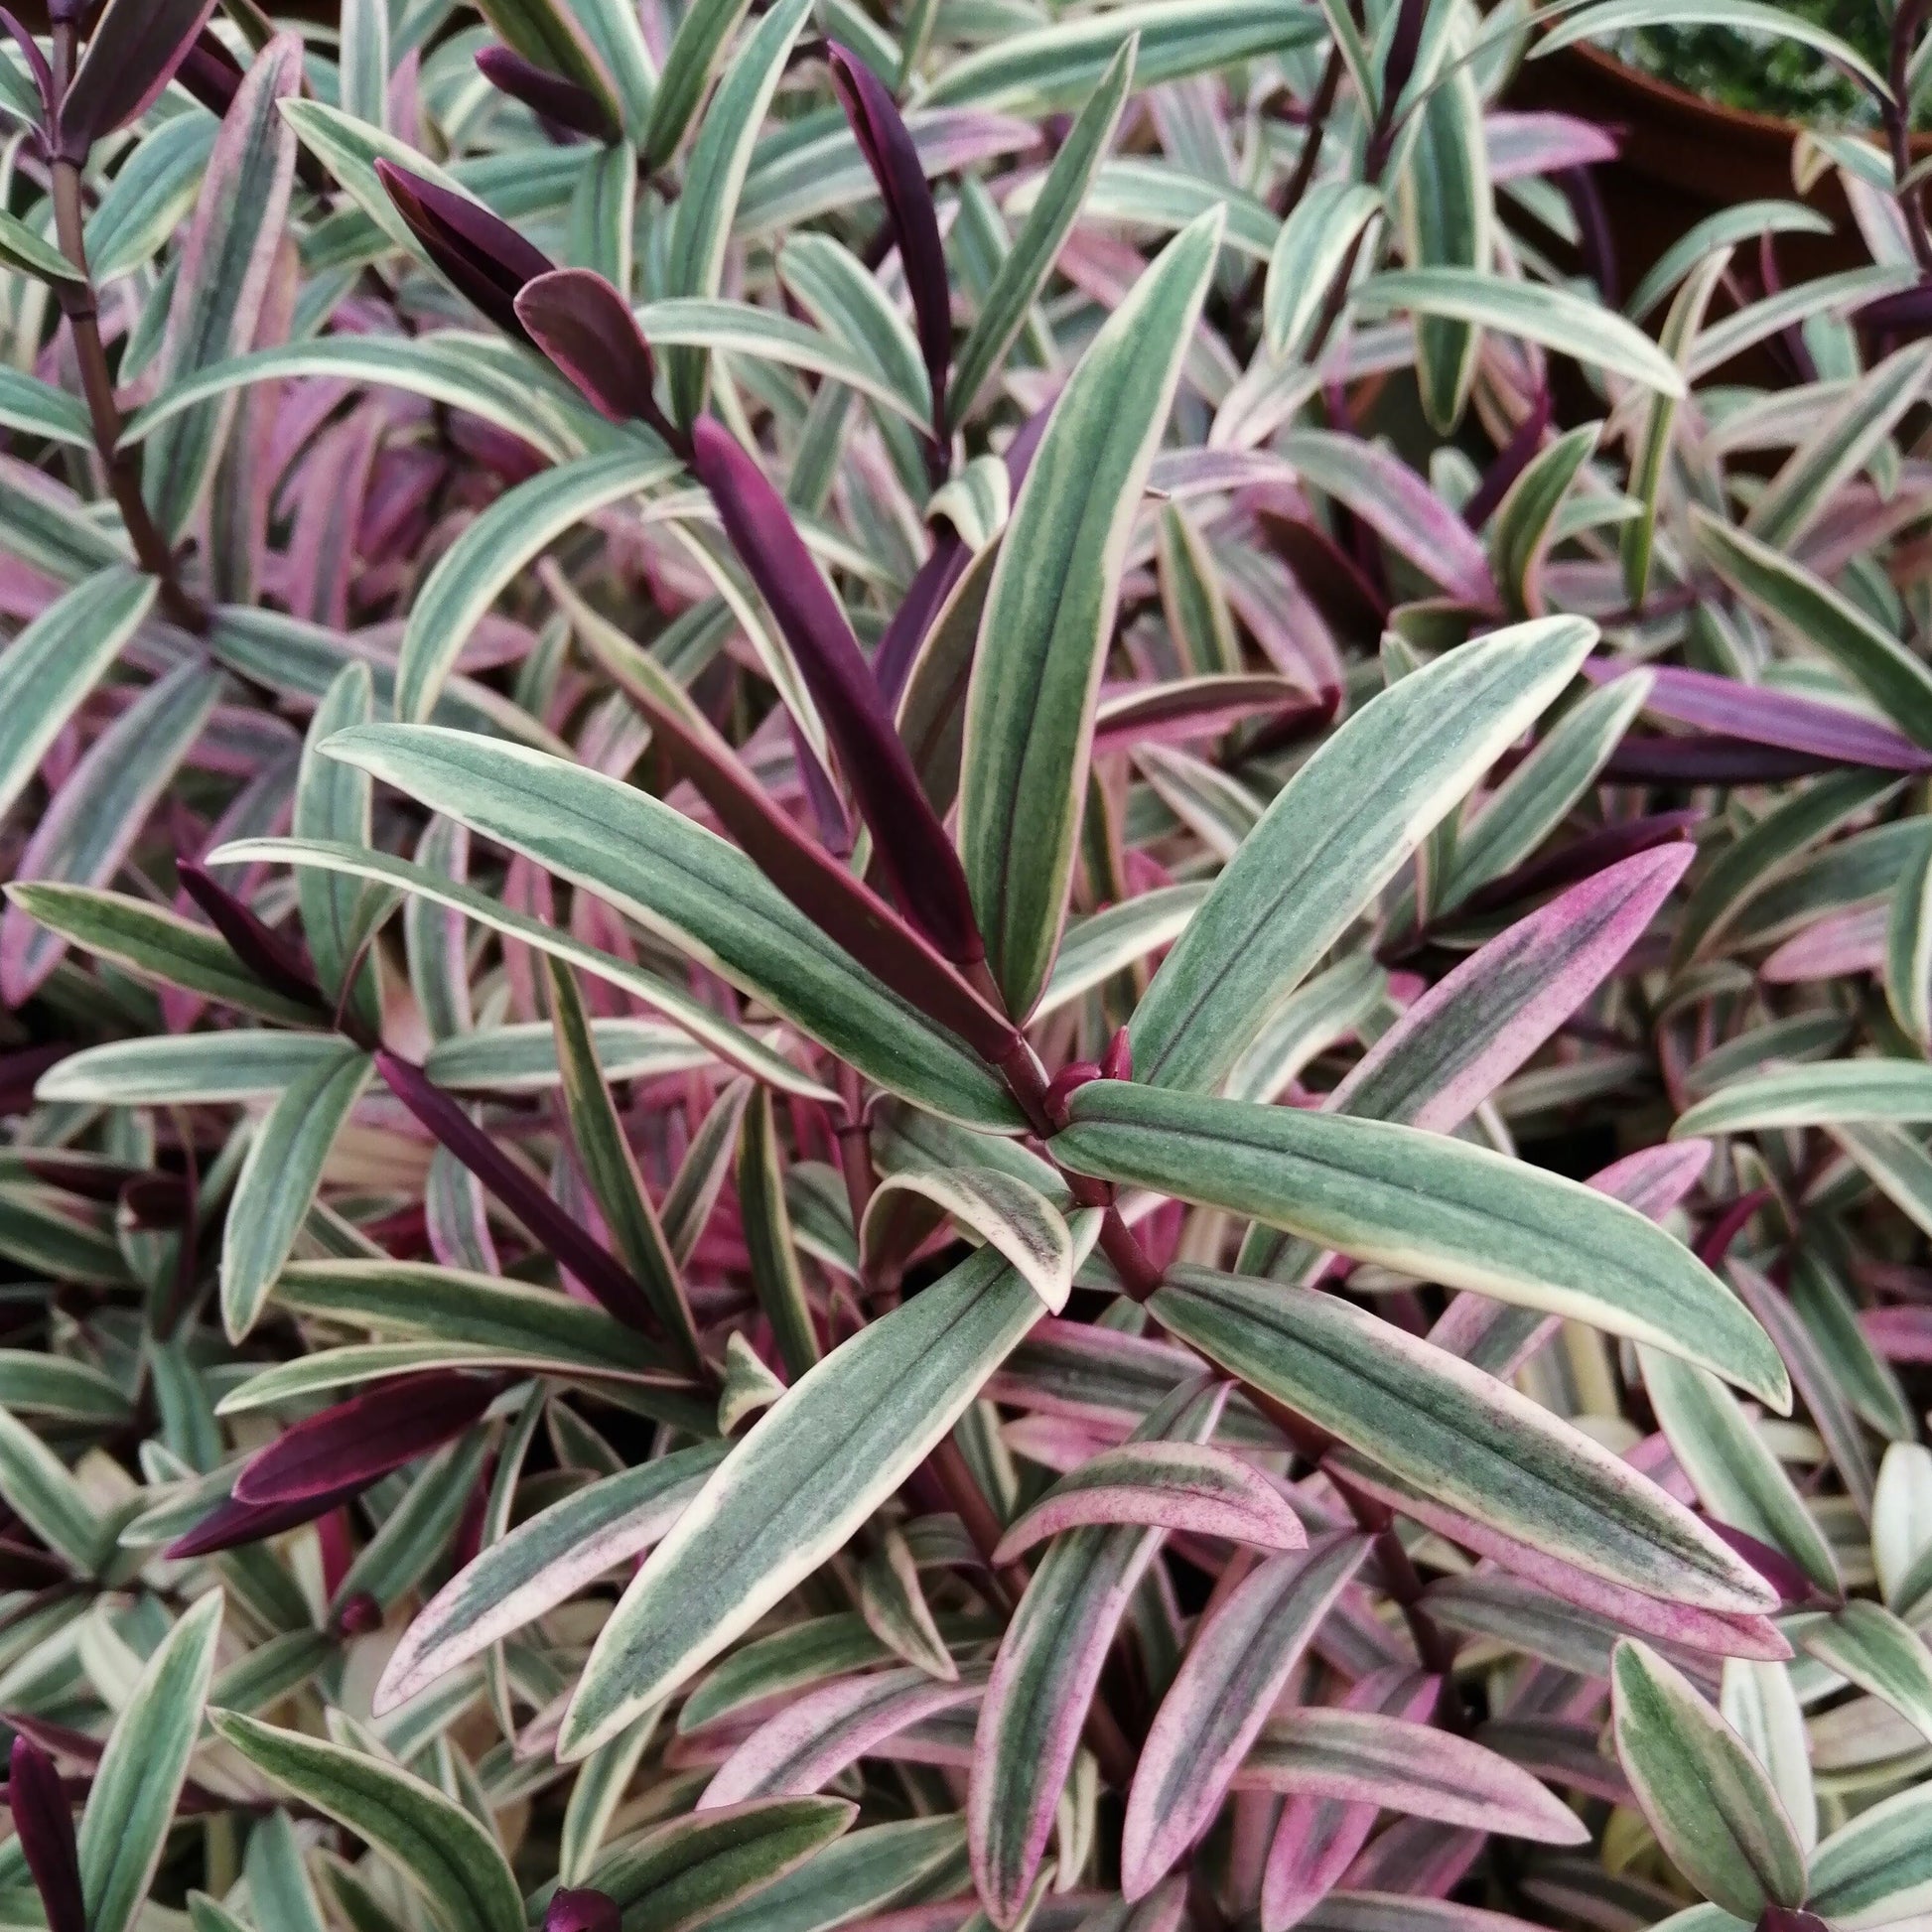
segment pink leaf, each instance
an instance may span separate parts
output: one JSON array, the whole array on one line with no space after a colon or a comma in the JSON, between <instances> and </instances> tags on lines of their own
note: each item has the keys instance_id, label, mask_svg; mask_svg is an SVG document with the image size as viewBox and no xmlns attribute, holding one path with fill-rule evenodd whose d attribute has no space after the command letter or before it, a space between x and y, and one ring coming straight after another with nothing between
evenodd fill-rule
<instances>
[{"instance_id":1,"label":"pink leaf","mask_svg":"<svg viewBox=\"0 0 1932 1932\"><path fill-rule=\"evenodd\" d=\"M1259 1565L1238 1587L1204 1613L1178 1673L1158 1712L1142 1752L1126 1810L1121 1849L1122 1891L1131 1899L1145 1896L1206 1829L1232 1779L1318 1624L1367 1558L1371 1539L1345 1533Z\"/></svg>"},{"instance_id":2,"label":"pink leaf","mask_svg":"<svg viewBox=\"0 0 1932 1932\"><path fill-rule=\"evenodd\" d=\"M994 1563L1004 1565L1039 1542L1077 1528L1098 1525L1132 1525L1228 1540L1278 1552L1305 1549L1308 1537L1299 1518L1268 1480L1227 1450L1204 1445L1141 1441L1102 1451L1058 1481L1007 1531L995 1552Z\"/></svg>"}]
</instances>

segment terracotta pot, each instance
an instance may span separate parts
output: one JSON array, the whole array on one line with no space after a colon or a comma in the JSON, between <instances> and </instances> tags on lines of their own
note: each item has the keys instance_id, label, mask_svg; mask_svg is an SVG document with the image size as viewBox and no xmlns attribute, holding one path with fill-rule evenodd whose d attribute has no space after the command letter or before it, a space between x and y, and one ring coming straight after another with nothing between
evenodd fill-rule
<instances>
[{"instance_id":1,"label":"terracotta pot","mask_svg":"<svg viewBox=\"0 0 1932 1932\"><path fill-rule=\"evenodd\" d=\"M1721 105L1635 69L1591 47L1577 46L1523 65L1510 90L1510 104L1569 112L1617 132L1622 149L1618 160L1594 170L1626 290L1688 227L1720 207L1758 199L1803 199L1835 224L1830 235L1782 235L1777 238L1777 261L1786 281L1798 281L1863 265L1868 260L1833 171L1805 198L1796 196L1791 169L1793 143L1801 128L1791 121ZM1932 152L1932 136L1915 136L1914 153Z\"/></svg>"}]
</instances>

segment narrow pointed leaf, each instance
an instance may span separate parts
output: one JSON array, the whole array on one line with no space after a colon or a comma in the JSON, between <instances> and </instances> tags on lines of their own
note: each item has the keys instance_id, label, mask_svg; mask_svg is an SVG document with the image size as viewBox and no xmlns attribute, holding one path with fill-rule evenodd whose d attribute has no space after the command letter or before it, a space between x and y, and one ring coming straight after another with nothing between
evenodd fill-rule
<instances>
[{"instance_id":1,"label":"narrow pointed leaf","mask_svg":"<svg viewBox=\"0 0 1932 1932\"><path fill-rule=\"evenodd\" d=\"M370 1481L423 1455L480 1421L498 1390L486 1378L432 1374L395 1378L377 1390L308 1417L249 1458L235 1479L234 1498L251 1505L294 1502Z\"/></svg>"},{"instance_id":2,"label":"narrow pointed leaf","mask_svg":"<svg viewBox=\"0 0 1932 1932\"><path fill-rule=\"evenodd\" d=\"M723 1444L699 1444L603 1479L540 1510L483 1551L447 1584L413 1621L388 1662L373 1698L376 1715L385 1715L477 1655L661 1540L723 1457Z\"/></svg>"},{"instance_id":3,"label":"narrow pointed leaf","mask_svg":"<svg viewBox=\"0 0 1932 1932\"><path fill-rule=\"evenodd\" d=\"M865 64L834 41L827 51L835 92L878 184L910 295L936 423L945 420L947 377L951 358L952 337L949 283L933 198L915 147L891 93Z\"/></svg>"},{"instance_id":4,"label":"narrow pointed leaf","mask_svg":"<svg viewBox=\"0 0 1932 1932\"><path fill-rule=\"evenodd\" d=\"M1367 1537L1342 1533L1314 1544L1306 1551L1273 1558L1252 1571L1202 1621L1150 1729L1130 1793L1122 1837L1122 1886L1128 1898L1144 1897L1209 1824L1223 1794L1318 1625L1362 1565L1371 1546Z\"/></svg>"},{"instance_id":5,"label":"narrow pointed leaf","mask_svg":"<svg viewBox=\"0 0 1932 1932\"><path fill-rule=\"evenodd\" d=\"M157 593L156 581L116 566L84 578L26 626L0 656L0 809L10 808L33 779L42 757L147 616Z\"/></svg>"},{"instance_id":6,"label":"narrow pointed leaf","mask_svg":"<svg viewBox=\"0 0 1932 1932\"><path fill-rule=\"evenodd\" d=\"M943 1113L1002 1129L1020 1125L1018 1111L989 1067L846 956L762 880L749 859L654 798L560 759L438 728L374 727L336 738L334 751L486 837L524 853L564 879L587 887L760 998L879 1082Z\"/></svg>"},{"instance_id":7,"label":"narrow pointed leaf","mask_svg":"<svg viewBox=\"0 0 1932 1932\"><path fill-rule=\"evenodd\" d=\"M595 1032L572 973L562 961L546 960L553 1028L565 1103L575 1147L600 1210L626 1270L648 1300L658 1324L688 1368L698 1363L697 1337L676 1263L669 1252L601 1067Z\"/></svg>"},{"instance_id":8,"label":"narrow pointed leaf","mask_svg":"<svg viewBox=\"0 0 1932 1932\"><path fill-rule=\"evenodd\" d=\"M142 977L208 998L258 1017L287 1024L313 1024L321 1017L315 1004L267 987L221 935L171 910L122 894L58 883L15 883L6 889L9 902L85 952Z\"/></svg>"},{"instance_id":9,"label":"narrow pointed leaf","mask_svg":"<svg viewBox=\"0 0 1932 1932\"><path fill-rule=\"evenodd\" d=\"M1347 1255L1655 1343L1727 1377L1785 1411L1790 1384L1778 1352L1743 1306L1692 1253L1634 1210L1587 1187L1466 1144L1389 1123L1169 1093L1137 1084L1097 1081L1079 1089L1070 1102L1071 1125L1052 1142L1056 1155L1070 1167L1114 1181L1151 1186L1256 1218Z\"/></svg>"},{"instance_id":10,"label":"narrow pointed leaf","mask_svg":"<svg viewBox=\"0 0 1932 1932\"><path fill-rule=\"evenodd\" d=\"M675 476L678 465L651 440L635 447L601 453L552 469L506 492L469 524L425 579L411 608L402 642L396 680L396 717L406 723L428 719L468 637L514 576L549 543L585 517Z\"/></svg>"},{"instance_id":11,"label":"narrow pointed leaf","mask_svg":"<svg viewBox=\"0 0 1932 1932\"><path fill-rule=\"evenodd\" d=\"M15 1833L38 1890L51 1932L87 1932L86 1912L78 1866L74 1827L69 1801L53 1759L26 1735L17 1733L12 1745L7 1800Z\"/></svg>"},{"instance_id":12,"label":"narrow pointed leaf","mask_svg":"<svg viewBox=\"0 0 1932 1932\"><path fill-rule=\"evenodd\" d=\"M866 1214L861 1248L875 1247L897 1196L911 1192L992 1246L1028 1279L1049 1311L1059 1314L1072 1288L1075 1244L1059 1208L1022 1178L989 1167L913 1168L890 1176L876 1189Z\"/></svg>"},{"instance_id":13,"label":"narrow pointed leaf","mask_svg":"<svg viewBox=\"0 0 1932 1932\"><path fill-rule=\"evenodd\" d=\"M1484 769L1565 687L1594 640L1593 626L1581 620L1552 618L1494 632L1404 678L1357 713L1301 767L1242 845L1160 969L1131 1026L1137 1078L1159 1086L1209 1089L1216 1085L1268 1014L1319 960L1435 824L1476 783Z\"/></svg>"},{"instance_id":14,"label":"narrow pointed leaf","mask_svg":"<svg viewBox=\"0 0 1932 1932\"><path fill-rule=\"evenodd\" d=\"M1827 1667L1891 1706L1932 1743L1932 1657L1919 1633L1890 1610L1865 1600L1854 1600L1838 1612L1806 1625L1798 1639L1804 1649Z\"/></svg>"},{"instance_id":15,"label":"narrow pointed leaf","mask_svg":"<svg viewBox=\"0 0 1932 1932\"><path fill-rule=\"evenodd\" d=\"M1134 1525L1245 1543L1271 1552L1306 1548L1308 1537L1299 1518L1270 1483L1238 1457L1211 1445L1144 1441L1099 1452L1060 1479L1004 1534L995 1559L1005 1564L1041 1541L1073 1529L1101 1525Z\"/></svg>"},{"instance_id":16,"label":"narrow pointed leaf","mask_svg":"<svg viewBox=\"0 0 1932 1932\"><path fill-rule=\"evenodd\" d=\"M1848 599L1797 562L1748 532L1725 525L1704 510L1691 513L1699 547L1733 590L1764 615L1834 660L1909 738L1919 745L1932 745L1932 670Z\"/></svg>"},{"instance_id":17,"label":"narrow pointed leaf","mask_svg":"<svg viewBox=\"0 0 1932 1932\"><path fill-rule=\"evenodd\" d=\"M825 1357L761 1417L639 1573L600 1634L565 1721L560 1749L569 1758L583 1755L700 1668L829 1556L949 1430L991 1372L1040 1315L1033 1289L996 1254L982 1252Z\"/></svg>"},{"instance_id":18,"label":"narrow pointed leaf","mask_svg":"<svg viewBox=\"0 0 1932 1932\"><path fill-rule=\"evenodd\" d=\"M1011 1925L1019 1918L1034 1887L1107 1654L1165 1535L1159 1528L1093 1526L1074 1529L1055 1540L1040 1563L1003 1639L977 1726L968 1800L968 1821L974 1881L996 1924ZM1211 1378L1174 1378L1135 1432L1134 1441L1199 1445L1212 1434L1227 1400L1228 1386Z\"/></svg>"},{"instance_id":19,"label":"narrow pointed leaf","mask_svg":"<svg viewBox=\"0 0 1932 1932\"><path fill-rule=\"evenodd\" d=\"M202 1597L178 1622L148 1660L132 1693L121 1709L101 1756L78 1831L78 1855L90 1932L125 1932L142 1910L172 1825L174 1811L200 1732L223 1612L223 1596L216 1590Z\"/></svg>"},{"instance_id":20,"label":"narrow pointed leaf","mask_svg":"<svg viewBox=\"0 0 1932 1932\"><path fill-rule=\"evenodd\" d=\"M902 1729L920 1722L977 1702L983 1691L983 1668L965 1680L940 1680L919 1669L901 1668L836 1681L791 1702L755 1730L726 1760L698 1800L702 1812L755 1799L811 1794Z\"/></svg>"},{"instance_id":21,"label":"narrow pointed leaf","mask_svg":"<svg viewBox=\"0 0 1932 1932\"><path fill-rule=\"evenodd\" d=\"M955 428L968 417L1025 326L1027 314L1044 286L1113 138L1133 77L1137 43L1131 35L1114 55L1055 154L1051 166L981 302L977 318L959 353L947 406L948 423Z\"/></svg>"},{"instance_id":22,"label":"narrow pointed leaf","mask_svg":"<svg viewBox=\"0 0 1932 1932\"><path fill-rule=\"evenodd\" d=\"M961 783L960 845L991 968L1012 1013L1028 1013L1044 985L1059 939L1085 788L1099 684L1131 529L1219 246L1221 215L1210 210L1173 240L1103 327L1060 395L1007 525L987 599L968 696Z\"/></svg>"},{"instance_id":23,"label":"narrow pointed leaf","mask_svg":"<svg viewBox=\"0 0 1932 1932\"><path fill-rule=\"evenodd\" d=\"M1646 1388L1659 1424L1704 1506L1717 1521L1755 1537L1788 1555L1821 1590L1836 1596L1844 1588L1831 1549L1792 1483L1735 1399L1705 1369L1645 1347L1640 1352Z\"/></svg>"},{"instance_id":24,"label":"narrow pointed leaf","mask_svg":"<svg viewBox=\"0 0 1932 1932\"><path fill-rule=\"evenodd\" d=\"M1627 1640L1617 1648L1612 1675L1615 1745L1651 1829L1680 1868L1714 1903L1752 1919L1769 1905L1799 1906L1806 1896L1805 1859L1766 1775L1732 1730L1673 1666L1642 1644Z\"/></svg>"},{"instance_id":25,"label":"narrow pointed leaf","mask_svg":"<svg viewBox=\"0 0 1932 1932\"><path fill-rule=\"evenodd\" d=\"M64 155L82 161L93 142L139 116L164 88L193 46L212 8L213 0L114 0L99 16L87 41L86 51L61 102L60 143Z\"/></svg>"},{"instance_id":26,"label":"narrow pointed leaf","mask_svg":"<svg viewBox=\"0 0 1932 1932\"><path fill-rule=\"evenodd\" d=\"M825 721L843 769L893 878L900 903L948 957L965 962L980 957L981 948L957 854L928 803L843 612L807 553L788 512L759 466L729 434L707 420L694 431L694 467L716 503L728 534L776 618Z\"/></svg>"},{"instance_id":27,"label":"narrow pointed leaf","mask_svg":"<svg viewBox=\"0 0 1932 1932\"><path fill-rule=\"evenodd\" d=\"M346 873L387 885L460 913L623 990L710 1048L719 1059L781 1091L826 1101L835 1097L829 1090L737 1024L667 978L597 949L438 871L364 848L330 841L238 840L213 855L221 863L261 860Z\"/></svg>"},{"instance_id":28,"label":"narrow pointed leaf","mask_svg":"<svg viewBox=\"0 0 1932 1932\"><path fill-rule=\"evenodd\" d=\"M1594 1577L1693 1607L1749 1612L1774 1607L1775 1592L1686 1509L1585 1437L1503 1383L1328 1295L1187 1267L1173 1270L1150 1304L1158 1318L1177 1335L1406 1482L1467 1517Z\"/></svg>"},{"instance_id":29,"label":"narrow pointed leaf","mask_svg":"<svg viewBox=\"0 0 1932 1932\"><path fill-rule=\"evenodd\" d=\"M1589 1834L1583 1821L1534 1777L1482 1745L1423 1724L1375 1713L1310 1708L1278 1715L1265 1725L1232 1782L1235 1789L1290 1793L1377 1805L1462 1827L1560 1845L1587 1844Z\"/></svg>"},{"instance_id":30,"label":"narrow pointed leaf","mask_svg":"<svg viewBox=\"0 0 1932 1932\"><path fill-rule=\"evenodd\" d=\"M335 1140L365 1090L375 1065L369 1055L345 1042L289 1083L256 1131L230 1200L220 1264L221 1314L230 1337L238 1339L252 1328L305 1220Z\"/></svg>"},{"instance_id":31,"label":"narrow pointed leaf","mask_svg":"<svg viewBox=\"0 0 1932 1932\"><path fill-rule=\"evenodd\" d=\"M443 1932L526 1932L521 1895L493 1836L456 1802L400 1767L354 1749L273 1726L231 1711L210 1712L210 1722L219 1737L282 1790L322 1812L375 1848L415 1887Z\"/></svg>"},{"instance_id":32,"label":"narrow pointed leaf","mask_svg":"<svg viewBox=\"0 0 1932 1932\"><path fill-rule=\"evenodd\" d=\"M656 1932L682 1932L744 1903L798 1868L846 1832L857 1810L848 1800L827 1797L794 1797L746 1803L671 1820L612 1849L594 1864L588 1881L615 1901L632 1926L647 1924Z\"/></svg>"}]
</instances>

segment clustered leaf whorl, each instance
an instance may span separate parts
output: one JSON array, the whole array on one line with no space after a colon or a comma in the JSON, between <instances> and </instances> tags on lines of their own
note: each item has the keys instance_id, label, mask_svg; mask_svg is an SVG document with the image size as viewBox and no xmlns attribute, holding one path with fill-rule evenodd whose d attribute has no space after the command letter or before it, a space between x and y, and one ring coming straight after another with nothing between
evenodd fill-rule
<instances>
[{"instance_id":1,"label":"clustered leaf whorl","mask_svg":"<svg viewBox=\"0 0 1932 1932\"><path fill-rule=\"evenodd\" d=\"M0 1920L65 1932L1505 1932L1517 1926L1858 1932L1932 1923L1932 680L1931 242L1908 136L1926 7L1900 8L1884 73L1805 17L1711 0L1697 20L1815 48L1870 92L1886 151L1815 130L1794 160L1841 196L1856 265L1793 281L1779 241L1831 225L1797 201L1690 217L1623 300L1595 171L1617 138L1511 92L1524 63L1687 14L1677 0L1570 4L749 0L347 0L326 30L231 0L58 0L41 38L1 8L0 783L9 885L0 924L0 1720L11 1742Z\"/></svg>"}]
</instances>

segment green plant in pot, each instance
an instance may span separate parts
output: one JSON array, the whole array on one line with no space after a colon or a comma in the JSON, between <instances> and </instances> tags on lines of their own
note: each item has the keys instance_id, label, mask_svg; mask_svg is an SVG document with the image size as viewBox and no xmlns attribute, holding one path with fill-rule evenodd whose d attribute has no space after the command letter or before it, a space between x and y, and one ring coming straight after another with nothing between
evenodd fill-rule
<instances>
[{"instance_id":1,"label":"green plant in pot","mask_svg":"<svg viewBox=\"0 0 1932 1932\"><path fill-rule=\"evenodd\" d=\"M1531 25L1449 0L1331 9L1232 0L1110 5L349 0L336 35L206 0L113 0L11 36L0 273L0 794L8 891L0 922L0 1715L11 1748L0 1918L57 1932L1503 1932L1586 1923L1859 1932L1932 1911L1932 475L1924 429L1932 348L1857 321L1919 279L1891 186L1852 177L1874 258L1854 274L1718 307L1740 235L1706 227L1616 307L1547 252L1578 229L1558 180L1603 156L1597 129L1502 105ZM1773 389L1733 380L1741 351L1794 331L1813 366Z\"/></svg>"}]
</instances>

